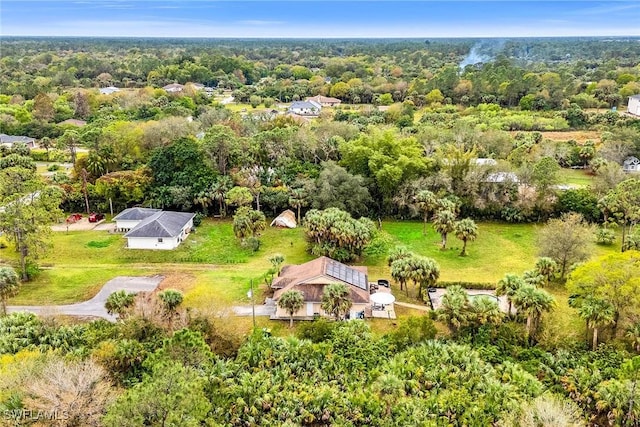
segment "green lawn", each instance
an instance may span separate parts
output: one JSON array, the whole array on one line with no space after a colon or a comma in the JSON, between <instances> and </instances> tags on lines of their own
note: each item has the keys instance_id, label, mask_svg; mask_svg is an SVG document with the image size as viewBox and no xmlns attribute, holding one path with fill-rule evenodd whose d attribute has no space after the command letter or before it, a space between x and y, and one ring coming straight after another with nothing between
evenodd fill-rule
<instances>
[{"instance_id":1,"label":"green lawn","mask_svg":"<svg viewBox=\"0 0 640 427\"><path fill-rule=\"evenodd\" d=\"M466 257L459 256L462 244L453 234L449 235L446 251L440 249L440 235L429 225L425 236L422 232L422 222L383 222L383 232L388 235L389 246L404 245L417 254L430 257L437 261L441 270L441 280L454 281L495 282L509 272L520 273L532 267L536 258L535 232L536 226L531 224L479 223L479 236L477 240L468 244ZM389 271L383 255L368 260L367 264L373 266L372 270L389 277Z\"/></svg>"},{"instance_id":2,"label":"green lawn","mask_svg":"<svg viewBox=\"0 0 640 427\"><path fill-rule=\"evenodd\" d=\"M567 185L567 184L574 185L581 187L586 187L592 184L595 176L588 174L585 170L577 169L570 169L562 168L559 173L559 183Z\"/></svg>"},{"instance_id":3,"label":"green lawn","mask_svg":"<svg viewBox=\"0 0 640 427\"><path fill-rule=\"evenodd\" d=\"M245 304L249 302L246 295L252 279L258 291L266 292L263 275L271 267L267 259L272 254L279 252L285 255L286 263L303 263L313 258L306 250L303 229L285 229L267 228L261 237L262 247L255 253L241 248L233 235L230 220L207 220L175 251L130 250L125 248L125 240L122 236L100 231L59 232L53 234L53 245L47 256L41 260L42 272L34 281L23 285L19 295L10 300L10 304L59 304L83 301L94 295L105 282L118 275L146 275L161 274L168 277L162 286L177 288L185 292L185 305L203 310L222 311L235 303ZM450 234L446 251L439 250L440 236L429 226L425 237L422 233L422 223L415 221L385 221L378 237L362 261L369 269L370 279L391 278L385 259L388 250L399 244L405 245L418 254L434 258L441 267L441 281L458 281L495 282L509 272L520 273L532 267L537 256L535 243L536 225L479 222L479 238L469 244L467 257L459 257L461 242ZM7 248L0 250L0 262L16 263L17 258L15 252ZM594 248L594 257L618 250L618 246ZM398 300L411 300L397 292Z\"/></svg>"},{"instance_id":4,"label":"green lawn","mask_svg":"<svg viewBox=\"0 0 640 427\"><path fill-rule=\"evenodd\" d=\"M206 220L177 250L165 251L130 250L125 247L125 239L120 235L109 234L104 231L55 232L52 237L52 246L47 255L39 262L43 270L35 280L22 286L19 295L11 300L10 304L59 304L83 301L94 295L107 280L119 275L142 275L161 274L181 277L176 286L184 290L187 303L195 307L204 308L212 305L221 306L245 299L251 278L258 285L263 284L263 274L271 267L267 259L271 254L279 252L284 254L289 263L302 263L313 258L306 252L302 229L284 229L268 228L261 237L262 247L255 253L240 247L232 232L231 222L227 220ZM17 263L17 255L12 249L0 249L0 262Z\"/></svg>"}]
</instances>

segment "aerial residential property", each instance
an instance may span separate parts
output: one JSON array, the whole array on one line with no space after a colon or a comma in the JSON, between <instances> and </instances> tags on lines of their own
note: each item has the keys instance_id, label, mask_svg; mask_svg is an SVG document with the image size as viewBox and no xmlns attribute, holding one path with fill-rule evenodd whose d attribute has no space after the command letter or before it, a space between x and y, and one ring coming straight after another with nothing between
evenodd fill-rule
<instances>
[{"instance_id":1,"label":"aerial residential property","mask_svg":"<svg viewBox=\"0 0 640 427\"><path fill-rule=\"evenodd\" d=\"M165 85L163 88L166 92L171 93L179 93L183 91L185 87L184 85L176 83L172 83L172 84Z\"/></svg>"},{"instance_id":2,"label":"aerial residential property","mask_svg":"<svg viewBox=\"0 0 640 427\"><path fill-rule=\"evenodd\" d=\"M146 249L169 250L177 248L187 237L193 228L193 218L196 214L180 212L163 211L155 209L141 208L130 208L123 211L112 219L116 222L116 230L125 232L124 237L128 240L127 249Z\"/></svg>"},{"instance_id":3,"label":"aerial residential property","mask_svg":"<svg viewBox=\"0 0 640 427\"><path fill-rule=\"evenodd\" d=\"M640 0L277 1L273 0L0 0L0 426L155 427L640 427Z\"/></svg>"},{"instance_id":4,"label":"aerial residential property","mask_svg":"<svg viewBox=\"0 0 640 427\"><path fill-rule=\"evenodd\" d=\"M37 148L36 139L30 137L24 136L17 136L4 134L0 134L0 145L10 148L15 144L25 144L29 148Z\"/></svg>"},{"instance_id":5,"label":"aerial residential property","mask_svg":"<svg viewBox=\"0 0 640 427\"><path fill-rule=\"evenodd\" d=\"M287 111L288 113L306 117L317 117L322 110L322 106L318 103L314 101L294 101L288 109Z\"/></svg>"}]
</instances>

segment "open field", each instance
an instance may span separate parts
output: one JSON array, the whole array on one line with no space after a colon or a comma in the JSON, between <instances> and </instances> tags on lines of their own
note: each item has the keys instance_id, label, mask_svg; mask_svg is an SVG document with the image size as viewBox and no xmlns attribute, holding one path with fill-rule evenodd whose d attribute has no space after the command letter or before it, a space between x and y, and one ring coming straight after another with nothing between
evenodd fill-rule
<instances>
[{"instance_id":1,"label":"open field","mask_svg":"<svg viewBox=\"0 0 640 427\"><path fill-rule=\"evenodd\" d=\"M566 184L578 186L582 187L586 187L592 184L595 177L584 170L580 169L572 169L562 168L559 173L559 180L560 184Z\"/></svg>"},{"instance_id":2,"label":"open field","mask_svg":"<svg viewBox=\"0 0 640 427\"><path fill-rule=\"evenodd\" d=\"M303 263L313 258L306 250L303 229L284 229L268 228L262 235L262 247L255 253L241 248L233 235L230 220L207 220L175 251L147 251L126 249L124 237L101 231L58 232L52 235L53 245L48 255L41 260L42 272L34 281L23 285L19 295L10 300L10 304L59 304L83 301L93 296L106 281L118 275L145 275L162 274L168 278L163 287L173 287L185 291L185 304L198 309L223 308L233 303L247 303L246 293L251 279L257 288L266 291L263 275L270 267L267 257L278 252L284 254L287 263ZM459 257L461 242L450 234L446 251L439 249L440 236L429 226L425 237L422 233L422 223L415 221L385 221L380 234L362 261L369 269L370 279L391 278L385 258L388 250L397 245L404 245L418 254L434 258L441 267L441 280L454 281L495 282L509 272L520 273L532 267L537 256L535 241L537 225L527 224L480 223L478 240L469 244L467 257ZM16 263L18 255L10 249L0 249L0 261ZM618 250L617 245L610 247L594 247L594 257ZM395 292L400 301L411 300L403 294Z\"/></svg>"},{"instance_id":3,"label":"open field","mask_svg":"<svg viewBox=\"0 0 640 427\"><path fill-rule=\"evenodd\" d=\"M546 131L540 132L543 136L543 138L555 141L565 141L574 140L579 143L583 143L590 140L596 143L600 143L600 132L596 131L586 130L579 131Z\"/></svg>"}]
</instances>

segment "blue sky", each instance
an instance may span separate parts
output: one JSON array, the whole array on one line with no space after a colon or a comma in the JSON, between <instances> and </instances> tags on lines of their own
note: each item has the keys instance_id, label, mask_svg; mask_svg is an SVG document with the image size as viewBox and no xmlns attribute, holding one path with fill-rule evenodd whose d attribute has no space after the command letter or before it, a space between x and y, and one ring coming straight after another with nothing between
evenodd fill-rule
<instances>
[{"instance_id":1,"label":"blue sky","mask_svg":"<svg viewBox=\"0 0 640 427\"><path fill-rule=\"evenodd\" d=\"M125 0L40 0L0 0L0 35L64 36L202 37L279 37L296 38L373 37L488 37L640 35L640 0L599 1L316 1L225 1Z\"/></svg>"}]
</instances>

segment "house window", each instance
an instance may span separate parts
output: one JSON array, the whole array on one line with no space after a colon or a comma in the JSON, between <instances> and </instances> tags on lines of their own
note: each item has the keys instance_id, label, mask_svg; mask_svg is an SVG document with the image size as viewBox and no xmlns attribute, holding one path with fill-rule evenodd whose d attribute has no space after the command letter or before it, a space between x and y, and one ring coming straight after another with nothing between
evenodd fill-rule
<instances>
[{"instance_id":1,"label":"house window","mask_svg":"<svg viewBox=\"0 0 640 427\"><path fill-rule=\"evenodd\" d=\"M157 239L158 243L162 243L163 242L163 238L159 238Z\"/></svg>"}]
</instances>

